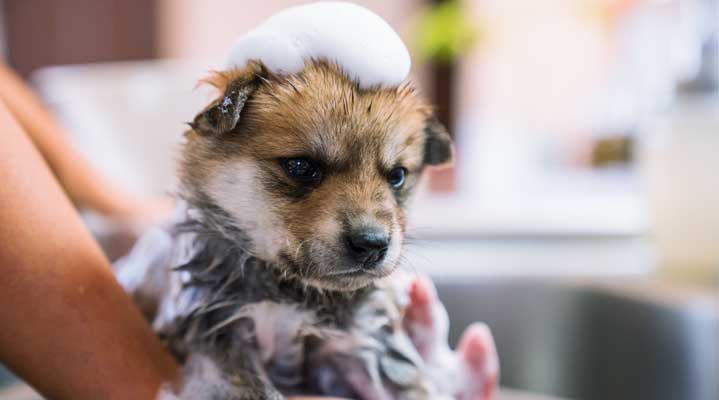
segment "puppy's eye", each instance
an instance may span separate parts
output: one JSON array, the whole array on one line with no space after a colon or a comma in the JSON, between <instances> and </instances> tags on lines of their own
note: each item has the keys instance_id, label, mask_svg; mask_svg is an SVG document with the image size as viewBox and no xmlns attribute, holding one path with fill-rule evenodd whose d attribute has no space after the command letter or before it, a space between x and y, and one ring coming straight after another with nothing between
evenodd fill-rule
<instances>
[{"instance_id":1,"label":"puppy's eye","mask_svg":"<svg viewBox=\"0 0 719 400\"><path fill-rule=\"evenodd\" d=\"M406 174L407 172L406 168L402 167L398 167L393 169L389 174L387 179L390 184L393 188L398 189L402 187L405 181Z\"/></svg>"},{"instance_id":2,"label":"puppy's eye","mask_svg":"<svg viewBox=\"0 0 719 400\"><path fill-rule=\"evenodd\" d=\"M288 175L293 179L299 182L306 183L311 183L320 181L322 177L322 173L317 163L312 160L305 158L290 158L286 159L281 159L280 162Z\"/></svg>"}]
</instances>

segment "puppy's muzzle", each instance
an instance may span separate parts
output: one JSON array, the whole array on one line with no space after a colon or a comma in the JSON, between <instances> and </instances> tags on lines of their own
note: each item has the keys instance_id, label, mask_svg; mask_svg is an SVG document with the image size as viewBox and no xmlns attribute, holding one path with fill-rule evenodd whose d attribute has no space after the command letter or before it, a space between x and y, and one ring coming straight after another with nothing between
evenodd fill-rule
<instances>
[{"instance_id":1,"label":"puppy's muzzle","mask_svg":"<svg viewBox=\"0 0 719 400\"><path fill-rule=\"evenodd\" d=\"M363 228L351 231L345 237L345 243L349 257L358 263L362 265L364 269L371 269L375 267L383 261L386 255L390 242L390 237L386 230L376 227L370 228Z\"/></svg>"}]
</instances>

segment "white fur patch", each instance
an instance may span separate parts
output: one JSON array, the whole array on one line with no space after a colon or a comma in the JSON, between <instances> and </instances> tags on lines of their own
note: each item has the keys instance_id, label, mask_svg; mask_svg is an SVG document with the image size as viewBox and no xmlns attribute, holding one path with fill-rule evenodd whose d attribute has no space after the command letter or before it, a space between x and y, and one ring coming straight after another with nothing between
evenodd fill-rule
<instances>
[{"instance_id":1,"label":"white fur patch","mask_svg":"<svg viewBox=\"0 0 719 400\"><path fill-rule=\"evenodd\" d=\"M159 228L151 228L143 234L133 247L129 254L115 262L116 274L118 280L127 292L132 292L137 291L141 286L154 285L161 285L165 282L159 282L154 275L161 274L160 279L164 278L163 270L156 267L159 265L164 265L169 254L172 244L172 239L167 232ZM157 288L158 296L162 290Z\"/></svg>"},{"instance_id":2,"label":"white fur patch","mask_svg":"<svg viewBox=\"0 0 719 400\"><path fill-rule=\"evenodd\" d=\"M200 355L193 354L186 362L183 368L185 376L180 393L175 393L170 384L163 385L158 395L157 400L191 400L211 398L230 398L237 389L226 378L216 363L208 357Z\"/></svg>"},{"instance_id":3,"label":"white fur patch","mask_svg":"<svg viewBox=\"0 0 719 400\"><path fill-rule=\"evenodd\" d=\"M256 337L259 345L261 360L266 362L277 357L281 358L291 352L298 343L297 338L311 334L322 334L315 328L317 322L314 313L300 309L294 304L282 304L269 301L256 302L242 307L233 318L250 318L254 321Z\"/></svg>"},{"instance_id":4,"label":"white fur patch","mask_svg":"<svg viewBox=\"0 0 719 400\"><path fill-rule=\"evenodd\" d=\"M399 226L398 222L394 220L397 217L393 218L390 246L387 251L383 265L388 268L395 267L397 266L402 249L402 243L404 239L403 234Z\"/></svg>"},{"instance_id":5,"label":"white fur patch","mask_svg":"<svg viewBox=\"0 0 719 400\"><path fill-rule=\"evenodd\" d=\"M333 328L319 326L315 312L301 309L295 304L284 304L271 301L263 301L242 306L230 317L212 329L218 328L237 320L248 318L254 322L254 334L258 344L260 361L265 365L272 365L283 371L297 371L289 375L282 374L274 375L270 371L271 379L276 383L281 383L286 386L296 385L301 382L302 377L300 372L305 361L304 337L310 336L330 340L346 336L346 334Z\"/></svg>"},{"instance_id":6,"label":"white fur patch","mask_svg":"<svg viewBox=\"0 0 719 400\"><path fill-rule=\"evenodd\" d=\"M207 189L211 197L225 210L230 213L238 227L250 237L253 247L250 251L257 256L268 261L276 262L280 251L288 242L291 235L283 228L284 224L272 211L270 205L272 204L260 190L261 184L258 180L258 171L256 165L250 161L240 160L231 165L220 169L219 173L211 178Z\"/></svg>"}]
</instances>

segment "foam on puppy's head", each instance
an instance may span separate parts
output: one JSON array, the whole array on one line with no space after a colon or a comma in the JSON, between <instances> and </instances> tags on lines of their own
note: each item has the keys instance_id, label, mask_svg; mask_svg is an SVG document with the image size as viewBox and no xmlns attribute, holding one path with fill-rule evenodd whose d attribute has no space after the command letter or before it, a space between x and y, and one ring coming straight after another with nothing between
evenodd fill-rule
<instances>
[{"instance_id":1,"label":"foam on puppy's head","mask_svg":"<svg viewBox=\"0 0 719 400\"><path fill-rule=\"evenodd\" d=\"M410 69L411 62L408 50L398 35L380 16L361 6L349 2L326 1L287 8L273 15L256 28L239 38L231 49L227 61L228 69L245 67L250 60L261 60L270 71L277 74L291 74L300 72L309 59L325 59L339 65L345 73L365 89L377 86L396 86L406 79Z\"/></svg>"}]
</instances>

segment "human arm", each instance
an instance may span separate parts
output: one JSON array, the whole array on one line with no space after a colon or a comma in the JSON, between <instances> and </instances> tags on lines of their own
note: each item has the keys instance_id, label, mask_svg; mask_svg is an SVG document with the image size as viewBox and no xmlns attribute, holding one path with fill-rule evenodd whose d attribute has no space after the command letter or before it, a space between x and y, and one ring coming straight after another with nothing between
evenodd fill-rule
<instances>
[{"instance_id":1,"label":"human arm","mask_svg":"<svg viewBox=\"0 0 719 400\"><path fill-rule=\"evenodd\" d=\"M132 195L123 187L102 174L92 167L86 158L75 149L65 131L27 84L7 66L0 62L0 98L44 159L52 173L75 206L84 209L91 209L106 216L125 222L147 222L165 214L171 208L168 199L145 199Z\"/></svg>"},{"instance_id":2,"label":"human arm","mask_svg":"<svg viewBox=\"0 0 719 400\"><path fill-rule=\"evenodd\" d=\"M0 297L3 305L0 311L0 360L46 396L55 399L152 399L162 383L173 379L176 365L115 279L108 261L87 230L41 156L4 105L0 105L0 267Z\"/></svg>"}]
</instances>

